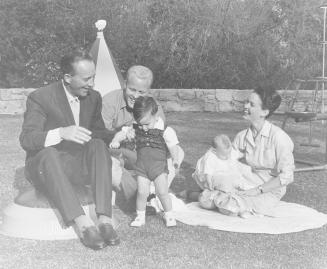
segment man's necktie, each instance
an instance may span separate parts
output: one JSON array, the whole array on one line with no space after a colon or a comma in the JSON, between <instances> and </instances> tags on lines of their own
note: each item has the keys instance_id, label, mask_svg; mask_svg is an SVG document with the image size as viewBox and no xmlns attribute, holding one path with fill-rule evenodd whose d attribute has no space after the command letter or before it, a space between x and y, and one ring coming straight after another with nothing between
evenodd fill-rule
<instances>
[{"instance_id":1,"label":"man's necktie","mask_svg":"<svg viewBox=\"0 0 327 269\"><path fill-rule=\"evenodd\" d=\"M76 97L70 101L70 105L72 112L75 122L76 125L79 125L79 120L80 106L80 102L78 98L79 97Z\"/></svg>"}]
</instances>

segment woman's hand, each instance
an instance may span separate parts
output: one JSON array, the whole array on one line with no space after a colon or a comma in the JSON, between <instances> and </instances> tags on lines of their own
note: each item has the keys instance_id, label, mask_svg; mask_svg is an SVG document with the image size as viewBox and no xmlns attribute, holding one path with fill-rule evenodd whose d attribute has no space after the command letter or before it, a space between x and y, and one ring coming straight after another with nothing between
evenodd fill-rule
<instances>
[{"instance_id":1,"label":"woman's hand","mask_svg":"<svg viewBox=\"0 0 327 269\"><path fill-rule=\"evenodd\" d=\"M240 191L237 192L238 195L243 196L257 196L261 193L259 189L257 188L251 188L251 189Z\"/></svg>"}]
</instances>

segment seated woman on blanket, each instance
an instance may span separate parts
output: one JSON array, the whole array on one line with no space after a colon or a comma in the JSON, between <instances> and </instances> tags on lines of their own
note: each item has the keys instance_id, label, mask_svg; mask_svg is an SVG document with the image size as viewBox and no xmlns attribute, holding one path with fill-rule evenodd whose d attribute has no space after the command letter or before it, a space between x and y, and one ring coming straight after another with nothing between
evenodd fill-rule
<instances>
[{"instance_id":1,"label":"seated woman on blanket","mask_svg":"<svg viewBox=\"0 0 327 269\"><path fill-rule=\"evenodd\" d=\"M239 190L245 190L255 187L247 181L247 177L251 172L251 168L241 163L237 159L238 153L232 149L232 144L227 135L217 135L214 139L211 148L198 160L195 171L192 176L199 186L204 191L200 194L199 199L200 206L206 209L218 209L221 213L231 215L229 214L244 216L247 210L240 199L234 199L234 194ZM228 212L227 207L230 209Z\"/></svg>"},{"instance_id":2,"label":"seated woman on blanket","mask_svg":"<svg viewBox=\"0 0 327 269\"><path fill-rule=\"evenodd\" d=\"M268 215L286 193L286 186L293 181L294 167L294 162L293 151L294 145L290 137L280 128L267 120L279 106L281 102L281 96L271 87L259 87L252 92L244 105L244 111L243 118L250 122L250 127L238 133L234 139L233 146L239 153L239 158L242 158L244 163L250 166L252 171L248 178L255 187L247 190L239 191L235 194L244 203L246 208L250 208L253 213ZM186 197L193 200L199 192L190 191L186 191Z\"/></svg>"},{"instance_id":3,"label":"seated woman on blanket","mask_svg":"<svg viewBox=\"0 0 327 269\"><path fill-rule=\"evenodd\" d=\"M248 190L239 191L238 196L242 198L247 207L250 207L254 213L269 215L272 210L286 193L286 186L292 182L295 167L294 162L293 151L294 145L290 137L280 128L267 120L279 106L281 102L281 96L271 87L259 87L252 92L245 104L243 118L250 122L250 127L238 133L235 138L233 144L234 148L239 151L239 157L244 159L244 162L252 168L251 183L256 186Z\"/></svg>"}]
</instances>

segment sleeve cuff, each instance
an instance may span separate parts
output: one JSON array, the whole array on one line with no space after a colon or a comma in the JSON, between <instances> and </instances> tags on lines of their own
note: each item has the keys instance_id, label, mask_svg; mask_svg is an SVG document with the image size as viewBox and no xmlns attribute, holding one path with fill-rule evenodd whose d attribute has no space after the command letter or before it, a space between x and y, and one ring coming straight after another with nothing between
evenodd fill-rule
<instances>
[{"instance_id":1,"label":"sleeve cuff","mask_svg":"<svg viewBox=\"0 0 327 269\"><path fill-rule=\"evenodd\" d=\"M60 128L55 128L57 129L49 130L48 132L45 140L44 147L47 147L59 144L63 139L60 136Z\"/></svg>"}]
</instances>

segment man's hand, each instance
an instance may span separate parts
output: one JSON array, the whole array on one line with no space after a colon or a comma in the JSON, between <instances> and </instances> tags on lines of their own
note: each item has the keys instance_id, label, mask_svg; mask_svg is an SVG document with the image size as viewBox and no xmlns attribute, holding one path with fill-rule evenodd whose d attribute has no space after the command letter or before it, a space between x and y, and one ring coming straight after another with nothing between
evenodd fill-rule
<instances>
[{"instance_id":1,"label":"man's hand","mask_svg":"<svg viewBox=\"0 0 327 269\"><path fill-rule=\"evenodd\" d=\"M81 144L83 144L87 142L91 139L91 134L93 133L89 130L85 128L80 126L72 125L73 126L64 127L60 128L59 132L60 136L63 140L72 141Z\"/></svg>"}]
</instances>

